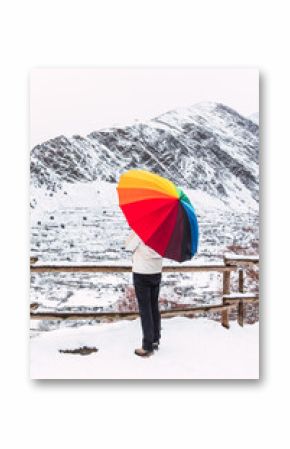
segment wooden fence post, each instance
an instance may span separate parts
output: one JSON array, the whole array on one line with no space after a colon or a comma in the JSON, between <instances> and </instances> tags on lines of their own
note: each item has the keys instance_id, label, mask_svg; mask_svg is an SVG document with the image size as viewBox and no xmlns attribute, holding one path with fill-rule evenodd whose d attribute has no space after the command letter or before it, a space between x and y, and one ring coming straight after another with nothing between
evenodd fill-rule
<instances>
[{"instance_id":1,"label":"wooden fence post","mask_svg":"<svg viewBox=\"0 0 290 449\"><path fill-rule=\"evenodd\" d=\"M230 294L230 271L225 271L223 274L223 295ZM228 329L229 329L229 318L228 309L223 309L221 315L221 322L222 326Z\"/></svg>"},{"instance_id":2,"label":"wooden fence post","mask_svg":"<svg viewBox=\"0 0 290 449\"><path fill-rule=\"evenodd\" d=\"M230 294L230 271L224 271L223 276L223 295Z\"/></svg>"},{"instance_id":3,"label":"wooden fence post","mask_svg":"<svg viewBox=\"0 0 290 449\"><path fill-rule=\"evenodd\" d=\"M239 292L242 293L244 292L244 280L243 269L239 269Z\"/></svg>"},{"instance_id":4,"label":"wooden fence post","mask_svg":"<svg viewBox=\"0 0 290 449\"><path fill-rule=\"evenodd\" d=\"M244 321L244 303L242 299L241 299L238 304L238 324L243 327ZM244 292L244 274L243 269L239 269L239 292L242 293Z\"/></svg>"},{"instance_id":5,"label":"wooden fence post","mask_svg":"<svg viewBox=\"0 0 290 449\"><path fill-rule=\"evenodd\" d=\"M240 300L238 304L238 324L242 327L243 327L244 321L244 307L243 300Z\"/></svg>"},{"instance_id":6,"label":"wooden fence post","mask_svg":"<svg viewBox=\"0 0 290 449\"><path fill-rule=\"evenodd\" d=\"M228 309L226 308L227 309L223 309L221 313L221 322L222 326L228 329L229 329L230 325L229 327L229 318Z\"/></svg>"}]
</instances>

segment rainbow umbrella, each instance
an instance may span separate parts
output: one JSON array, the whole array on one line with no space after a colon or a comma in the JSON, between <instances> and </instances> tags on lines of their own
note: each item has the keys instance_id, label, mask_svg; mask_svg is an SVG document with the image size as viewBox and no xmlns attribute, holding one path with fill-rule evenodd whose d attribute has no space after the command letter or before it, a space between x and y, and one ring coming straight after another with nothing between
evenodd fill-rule
<instances>
[{"instance_id":1,"label":"rainbow umbrella","mask_svg":"<svg viewBox=\"0 0 290 449\"><path fill-rule=\"evenodd\" d=\"M163 257L181 262L186 260L190 260L197 251L198 241L198 223L194 209L185 193L172 182L158 175L142 170L130 170L121 175L117 189L119 197L119 204L130 226L142 240L146 244Z\"/></svg>"}]
</instances>

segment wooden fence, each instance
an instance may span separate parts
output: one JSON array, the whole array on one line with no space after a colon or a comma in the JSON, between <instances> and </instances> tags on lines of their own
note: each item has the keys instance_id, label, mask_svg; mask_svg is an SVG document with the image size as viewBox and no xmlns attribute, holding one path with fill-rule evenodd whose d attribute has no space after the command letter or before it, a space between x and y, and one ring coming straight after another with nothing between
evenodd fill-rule
<instances>
[{"instance_id":1,"label":"wooden fence","mask_svg":"<svg viewBox=\"0 0 290 449\"><path fill-rule=\"evenodd\" d=\"M221 304L203 306L188 308L180 308L169 310L161 311L162 317L184 316L193 317L195 314L209 312L221 312L221 323L225 328L229 328L229 312L233 309L238 309L238 321L239 325L243 326L244 320L244 304L249 302L256 303L259 301L259 295L244 292L244 281L246 269L259 263L258 256L232 256L224 256L224 263L220 264L190 265L183 265L164 266L162 272L218 272L223 274L223 294ZM73 320L96 319L110 321L125 319L134 319L139 316L137 312L43 312L37 312L37 305L31 304L30 315L31 319L46 320ZM64 265L54 264L37 264L37 258L30 258L30 269L32 273L73 272L91 273L102 272L132 272L132 265L74 265L68 264ZM239 287L239 292L231 292L231 273L238 271Z\"/></svg>"}]
</instances>

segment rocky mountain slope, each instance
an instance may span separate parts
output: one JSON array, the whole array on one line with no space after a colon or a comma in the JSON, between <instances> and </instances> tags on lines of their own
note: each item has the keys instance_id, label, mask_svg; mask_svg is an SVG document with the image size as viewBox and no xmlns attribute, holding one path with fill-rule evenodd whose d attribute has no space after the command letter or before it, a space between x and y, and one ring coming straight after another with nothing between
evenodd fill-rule
<instances>
[{"instance_id":1,"label":"rocky mountain slope","mask_svg":"<svg viewBox=\"0 0 290 449\"><path fill-rule=\"evenodd\" d=\"M178 185L186 188L202 190L211 196L216 197L227 203L235 202L246 203L249 198L257 203L259 186L258 176L259 126L252 121L240 115L229 107L216 103L201 103L188 108L174 110L143 123L139 122L130 126L105 129L93 132L85 137L75 135L70 138L60 136L36 146L31 150L31 182L34 187L43 187L54 192L62 187L63 183L86 182L96 180L117 182L121 173L130 168L140 168L154 172L169 178Z\"/></svg>"}]
</instances>

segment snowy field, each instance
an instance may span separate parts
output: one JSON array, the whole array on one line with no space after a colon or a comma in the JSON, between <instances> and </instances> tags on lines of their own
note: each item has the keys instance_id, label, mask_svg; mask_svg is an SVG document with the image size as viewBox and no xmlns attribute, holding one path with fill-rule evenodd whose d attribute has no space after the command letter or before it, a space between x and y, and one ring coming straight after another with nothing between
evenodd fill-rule
<instances>
[{"instance_id":1,"label":"snowy field","mask_svg":"<svg viewBox=\"0 0 290 449\"><path fill-rule=\"evenodd\" d=\"M259 379L259 324L247 325L242 328L236 322L232 322L229 330L225 329L218 323L204 318L192 319L177 317L162 320L162 336L161 349L149 358L145 359L136 356L133 352L135 348L140 346L140 320L124 321L108 324L88 325L77 328L64 328L35 335L31 340L31 378L36 379ZM59 350L76 349L84 346L96 347L99 351L88 355L68 354L60 353Z\"/></svg>"},{"instance_id":2,"label":"snowy field","mask_svg":"<svg viewBox=\"0 0 290 449\"><path fill-rule=\"evenodd\" d=\"M33 206L31 213L31 255L39 258L39 263L116 264L131 263L131 253L124 250L124 242L129 232L129 228L118 204L116 184L102 181L86 183L63 184L63 189L53 194L45 189L31 187L31 194ZM38 305L38 311L111 311L118 310L125 306L133 288L130 273L36 273L31 275L31 302ZM222 263L224 252L235 251L235 245L242 244L246 254L257 253L253 245L258 243L258 218L257 211L249 198L245 195L245 205L233 203L232 208L226 207L219 199L211 197L204 192L187 189L186 192L195 206L199 221L201 239L197 256L191 261L183 264L218 262ZM221 301L221 290L222 282L221 275L216 273L166 273L163 277L161 296L161 308L169 302L179 305L198 305L218 303ZM169 265L174 262L165 259L164 264ZM43 327L47 328L44 322L39 324Z\"/></svg>"}]
</instances>

